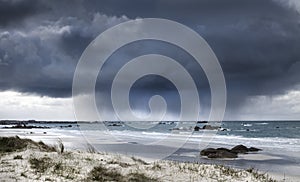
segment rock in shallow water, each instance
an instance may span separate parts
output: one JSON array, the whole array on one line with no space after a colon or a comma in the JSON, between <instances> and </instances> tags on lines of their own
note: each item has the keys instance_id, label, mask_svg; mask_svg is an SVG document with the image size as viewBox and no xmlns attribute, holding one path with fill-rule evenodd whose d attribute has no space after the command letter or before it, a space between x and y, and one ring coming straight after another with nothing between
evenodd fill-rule
<instances>
[{"instance_id":1,"label":"rock in shallow water","mask_svg":"<svg viewBox=\"0 0 300 182\"><path fill-rule=\"evenodd\" d=\"M243 145L238 145L234 147L231 149L231 152L238 153L243 153L243 154L248 152L249 151L247 147Z\"/></svg>"},{"instance_id":2,"label":"rock in shallow water","mask_svg":"<svg viewBox=\"0 0 300 182\"><path fill-rule=\"evenodd\" d=\"M209 149L205 149L200 152L200 155L205 156L207 156L209 158L237 158L237 154L235 153L230 152L230 150L225 148L220 148L216 149L212 148L207 148Z\"/></svg>"},{"instance_id":3,"label":"rock in shallow water","mask_svg":"<svg viewBox=\"0 0 300 182\"><path fill-rule=\"evenodd\" d=\"M254 147L247 148L246 146L242 145L237 145L231 149L223 148L218 148L216 149L212 148L208 148L201 151L200 154L202 156L206 156L209 158L237 158L238 156L238 154L247 154L247 152L256 152L262 150Z\"/></svg>"},{"instance_id":4,"label":"rock in shallow water","mask_svg":"<svg viewBox=\"0 0 300 182\"><path fill-rule=\"evenodd\" d=\"M211 153L206 157L211 158L236 158L238 157L237 154L230 152L229 152L225 150L215 150L218 152L214 153Z\"/></svg>"},{"instance_id":5,"label":"rock in shallow water","mask_svg":"<svg viewBox=\"0 0 300 182\"><path fill-rule=\"evenodd\" d=\"M203 129L210 130L216 130L220 128L219 126L218 126L205 125L201 128Z\"/></svg>"},{"instance_id":6,"label":"rock in shallow water","mask_svg":"<svg viewBox=\"0 0 300 182\"><path fill-rule=\"evenodd\" d=\"M252 147L251 147L247 149L249 150L247 151L252 152L257 152L263 150L258 148Z\"/></svg>"}]
</instances>

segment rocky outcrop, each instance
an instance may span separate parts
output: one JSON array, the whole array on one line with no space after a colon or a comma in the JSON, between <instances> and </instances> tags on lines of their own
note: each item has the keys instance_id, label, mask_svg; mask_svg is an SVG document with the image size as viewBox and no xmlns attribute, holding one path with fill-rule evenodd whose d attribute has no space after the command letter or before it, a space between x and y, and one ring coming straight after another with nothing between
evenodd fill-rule
<instances>
[{"instance_id":1,"label":"rocky outcrop","mask_svg":"<svg viewBox=\"0 0 300 182\"><path fill-rule=\"evenodd\" d=\"M247 147L243 145L238 145L234 147L231 149L231 152L236 153L242 153L243 154L248 152L249 151Z\"/></svg>"},{"instance_id":2,"label":"rocky outcrop","mask_svg":"<svg viewBox=\"0 0 300 182\"><path fill-rule=\"evenodd\" d=\"M198 124L208 123L208 121L197 121Z\"/></svg>"},{"instance_id":3,"label":"rocky outcrop","mask_svg":"<svg viewBox=\"0 0 300 182\"><path fill-rule=\"evenodd\" d=\"M235 153L230 152L230 150L223 148L213 149L215 148L207 148L209 149L205 149L200 152L200 155L205 156L207 156L209 158L237 158L237 154Z\"/></svg>"},{"instance_id":4,"label":"rocky outcrop","mask_svg":"<svg viewBox=\"0 0 300 182\"><path fill-rule=\"evenodd\" d=\"M65 126L60 126L60 128L68 128L72 127L72 125L69 125Z\"/></svg>"},{"instance_id":5,"label":"rocky outcrop","mask_svg":"<svg viewBox=\"0 0 300 182\"><path fill-rule=\"evenodd\" d=\"M199 131L201 128L199 126L195 126L194 129L194 131Z\"/></svg>"},{"instance_id":6,"label":"rocky outcrop","mask_svg":"<svg viewBox=\"0 0 300 182\"><path fill-rule=\"evenodd\" d=\"M218 126L205 125L201 128L203 129L210 130L216 130L220 128L219 126Z\"/></svg>"},{"instance_id":7,"label":"rocky outcrop","mask_svg":"<svg viewBox=\"0 0 300 182\"><path fill-rule=\"evenodd\" d=\"M212 148L208 148L201 151L200 154L202 156L206 156L209 158L237 158L238 156L238 154L246 154L249 152L256 152L262 150L254 147L247 148L246 146L242 145L237 145L231 149L223 148L218 148L216 149Z\"/></svg>"},{"instance_id":8,"label":"rocky outcrop","mask_svg":"<svg viewBox=\"0 0 300 182\"><path fill-rule=\"evenodd\" d=\"M206 125L205 125L202 127L196 126L194 127L194 131L207 130L215 130L224 131L228 131L228 129L216 126Z\"/></svg>"},{"instance_id":9,"label":"rocky outcrop","mask_svg":"<svg viewBox=\"0 0 300 182\"><path fill-rule=\"evenodd\" d=\"M231 152L238 153L242 153L244 154L250 152L257 152L261 150L261 149L253 147L247 148L246 146L242 145L238 145L234 147L231 149Z\"/></svg>"},{"instance_id":10,"label":"rocky outcrop","mask_svg":"<svg viewBox=\"0 0 300 182\"><path fill-rule=\"evenodd\" d=\"M251 148L248 148L248 152L257 152L263 150L258 148L253 147L249 147Z\"/></svg>"}]
</instances>

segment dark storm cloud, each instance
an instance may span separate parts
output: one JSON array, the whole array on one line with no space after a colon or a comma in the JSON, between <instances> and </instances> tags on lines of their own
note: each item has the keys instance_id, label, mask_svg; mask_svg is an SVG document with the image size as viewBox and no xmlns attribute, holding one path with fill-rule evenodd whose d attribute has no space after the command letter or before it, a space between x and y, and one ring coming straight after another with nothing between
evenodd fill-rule
<instances>
[{"instance_id":1,"label":"dark storm cloud","mask_svg":"<svg viewBox=\"0 0 300 182\"><path fill-rule=\"evenodd\" d=\"M116 18L114 17L111 18L94 12L87 21L76 17L58 17L56 21L46 21L42 20L34 26L17 29L7 30L3 29L0 33L0 68L1 72L0 83L1 90L12 89L23 92L30 92L42 95L47 95L53 97L69 97L71 94L73 74L79 57L84 49L93 38L100 32L111 26L126 20L125 17Z\"/></svg>"},{"instance_id":2,"label":"dark storm cloud","mask_svg":"<svg viewBox=\"0 0 300 182\"><path fill-rule=\"evenodd\" d=\"M1 0L0 5L0 90L12 89L24 92L29 92L56 97L66 97L71 95L72 80L77 61L85 48L99 33L114 25L131 19L149 17L166 18L174 20L189 26L205 38L216 54L224 71L228 90L228 106L232 108L239 107L248 96L263 95L274 95L283 93L299 84L300 78L299 70L300 66L300 16L296 10L283 4L276 0L229 0L225 1L213 0L188 0L184 1L176 0L119 0L85 1L81 0L71 1L28 1L5 1ZM106 77L112 77L114 70L121 66L120 59L132 58L140 53L153 53L157 52L182 60L182 64L193 74L199 73L199 68L190 63L190 58L176 51L167 50L170 46L162 46L161 51L150 43L142 46L138 45L119 53L114 59L116 60L106 66L108 71L104 71L104 81L99 81L100 89L105 90L109 85ZM151 84L151 88L158 88L165 83L153 78L154 81L139 85L139 89L147 88L147 83ZM205 91L204 96L209 96L207 83L201 79L196 80L199 90ZM18 22L20 26L13 28L7 25Z\"/></svg>"},{"instance_id":3,"label":"dark storm cloud","mask_svg":"<svg viewBox=\"0 0 300 182\"><path fill-rule=\"evenodd\" d=\"M11 24L15 24L19 23L23 20L28 17L33 16L41 11L45 11L45 8L39 4L39 1L35 0L0 0L0 27L5 26Z\"/></svg>"}]
</instances>

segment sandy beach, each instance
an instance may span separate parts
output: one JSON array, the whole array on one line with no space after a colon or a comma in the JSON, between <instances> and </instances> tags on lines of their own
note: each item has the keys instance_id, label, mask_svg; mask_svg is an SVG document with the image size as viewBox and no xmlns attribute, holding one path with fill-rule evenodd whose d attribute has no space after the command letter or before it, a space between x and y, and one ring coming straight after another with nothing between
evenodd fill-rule
<instances>
[{"instance_id":1,"label":"sandy beach","mask_svg":"<svg viewBox=\"0 0 300 182\"><path fill-rule=\"evenodd\" d=\"M25 148L12 152L2 153L0 165L1 169L0 173L1 181L237 181L273 181L268 174L263 174L253 169L243 170L231 168L221 165L168 161L164 160L151 163L133 156L128 156L119 154L99 153L92 150L84 151L80 151L68 150L61 153L48 148L35 143L29 143Z\"/></svg>"},{"instance_id":2,"label":"sandy beach","mask_svg":"<svg viewBox=\"0 0 300 182\"><path fill-rule=\"evenodd\" d=\"M100 135L97 131L91 130L84 133L87 133L91 143L99 152L103 152L127 155L131 156L133 155L140 158L147 158L159 157L170 151L175 151L173 154L163 159L184 162L194 162L212 164L220 164L240 169L247 169L252 167L264 173L272 173L277 174L282 178L292 176L297 176L300 169L299 143L299 139L293 138L251 138L232 136L216 135L207 147L218 148L220 147L229 148L242 144L251 147L261 148L262 150L257 153L244 155L240 155L235 159L207 159L199 155L200 151L199 144L206 137L197 134L193 135L180 149L175 149L176 145L169 143L166 145L143 145L142 142L152 141L164 136L164 133L151 132L112 131L113 136L120 140L111 140L111 136ZM55 145L59 137L67 150L75 150L86 151L87 147L87 142L82 134L82 132L75 127L65 129L58 128L42 129L0 129L0 136L18 136L22 138L29 138L37 142L41 140L48 145Z\"/></svg>"},{"instance_id":3,"label":"sandy beach","mask_svg":"<svg viewBox=\"0 0 300 182\"><path fill-rule=\"evenodd\" d=\"M104 136L97 135L91 131L89 134L96 137L94 143L89 145L79 130L74 130L56 129L52 128L50 129L0 129L0 137L11 137L18 136L23 139L30 139L36 142L42 141L49 146L57 146L58 138L64 144L65 152L61 154L54 152L41 151L36 148L29 147L25 148L21 151L15 151L12 153L7 153L1 157L1 179L8 181L43 181L47 180L54 181L83 181L87 179L91 171L96 167L100 165L110 170L117 170L120 175L127 179L132 172L137 172L144 174L148 177L162 181L216 181L220 180L225 181L267 181L257 176L263 176L269 180L276 179L276 181L288 181L295 182L300 181L300 176L296 176L299 168L297 164L298 156L297 152L292 151L298 148L291 148L283 153L278 147L278 150L272 150L267 147L262 147L263 150L255 153L243 154L239 154L238 158L232 159L227 158L221 159L209 159L200 155L199 147L196 139L197 135L192 137L184 146L171 155L161 160L156 160L150 157L158 157L167 152L174 149L171 143L165 146L153 145L142 145L137 142L126 142L119 140L113 142ZM225 143L221 143L226 136L216 136L209 146L214 148L221 147L230 148L237 144L247 143L243 137L238 140L232 140ZM30 159L37 159L38 162L46 156L50 168L41 173L35 171L30 163ZM117 132L115 136L132 139L132 137L137 141L142 140L150 140L152 136L146 133L143 137L133 136L129 133L121 132ZM64 166L59 173L53 168L56 164ZM154 165L159 165L160 170L154 170ZM70 180L68 176L70 169L73 174ZM20 160L15 159L16 156L23 156ZM139 163L134 159L141 159Z\"/></svg>"}]
</instances>

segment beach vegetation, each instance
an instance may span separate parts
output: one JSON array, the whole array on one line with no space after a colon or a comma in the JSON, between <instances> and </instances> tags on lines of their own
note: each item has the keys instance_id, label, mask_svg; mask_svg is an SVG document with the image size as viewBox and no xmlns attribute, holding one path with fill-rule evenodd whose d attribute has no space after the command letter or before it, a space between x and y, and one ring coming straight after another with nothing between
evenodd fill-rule
<instances>
[{"instance_id":1,"label":"beach vegetation","mask_svg":"<svg viewBox=\"0 0 300 182\"><path fill-rule=\"evenodd\" d=\"M53 173L59 176L62 176L66 178L67 179L75 179L75 174L78 174L79 173L78 170L71 166L68 166L63 163L63 162L60 161L53 164Z\"/></svg>"},{"instance_id":2,"label":"beach vegetation","mask_svg":"<svg viewBox=\"0 0 300 182\"><path fill-rule=\"evenodd\" d=\"M86 180L87 181L98 181L102 182L107 181L120 181L120 182L124 180L124 178L122 174L115 169L111 169L107 168L102 165L97 165L99 166L96 166L90 171Z\"/></svg>"},{"instance_id":3,"label":"beach vegetation","mask_svg":"<svg viewBox=\"0 0 300 182\"><path fill-rule=\"evenodd\" d=\"M87 179L86 177L86 181L98 181L102 182L107 181L128 182L154 182L158 181L158 179L150 177L143 173L139 172L132 172L126 175L122 175L118 170L111 168L104 167L103 165L101 165L94 167L89 173Z\"/></svg>"},{"instance_id":4,"label":"beach vegetation","mask_svg":"<svg viewBox=\"0 0 300 182\"><path fill-rule=\"evenodd\" d=\"M248 172L252 174L254 178L261 181L272 182L276 182L276 180L272 178L267 174L265 173L261 173L257 171L259 170L252 168L250 168L246 170Z\"/></svg>"},{"instance_id":5,"label":"beach vegetation","mask_svg":"<svg viewBox=\"0 0 300 182\"><path fill-rule=\"evenodd\" d=\"M90 144L87 144L87 152L90 153L96 153L96 150L94 146Z\"/></svg>"},{"instance_id":6,"label":"beach vegetation","mask_svg":"<svg viewBox=\"0 0 300 182\"><path fill-rule=\"evenodd\" d=\"M148 165L148 163L141 159L137 158L133 156L132 155L131 159L136 162L144 165Z\"/></svg>"},{"instance_id":7,"label":"beach vegetation","mask_svg":"<svg viewBox=\"0 0 300 182\"><path fill-rule=\"evenodd\" d=\"M161 170L162 168L162 167L159 163L155 162L152 167L153 170Z\"/></svg>"},{"instance_id":8,"label":"beach vegetation","mask_svg":"<svg viewBox=\"0 0 300 182\"><path fill-rule=\"evenodd\" d=\"M134 182L157 182L158 180L158 179L146 176L144 173L136 172L131 172L133 173L129 173L127 176L128 181L127 179L127 181Z\"/></svg>"},{"instance_id":9,"label":"beach vegetation","mask_svg":"<svg viewBox=\"0 0 300 182\"><path fill-rule=\"evenodd\" d=\"M37 172L43 173L48 169L52 167L53 165L51 158L47 157L44 157L40 158L30 158L29 161L31 168L35 170Z\"/></svg>"},{"instance_id":10,"label":"beach vegetation","mask_svg":"<svg viewBox=\"0 0 300 182\"><path fill-rule=\"evenodd\" d=\"M22 155L16 155L16 157L15 155L13 159L17 160L18 159L23 159Z\"/></svg>"},{"instance_id":11,"label":"beach vegetation","mask_svg":"<svg viewBox=\"0 0 300 182\"><path fill-rule=\"evenodd\" d=\"M17 137L0 137L0 152L3 153L8 152L12 152L23 149L28 145L26 144L30 141L27 139L20 139L20 138L16 136Z\"/></svg>"},{"instance_id":12,"label":"beach vegetation","mask_svg":"<svg viewBox=\"0 0 300 182\"><path fill-rule=\"evenodd\" d=\"M0 164L3 166L1 173L11 173L10 179L21 180L27 179L36 180L41 180L46 181L47 177L51 181L58 179L65 181L115 181L119 182L160 181L167 181L171 179L175 176L180 176L185 175L184 179L191 181L199 181L199 179L210 179L213 181L228 181L232 179L234 181L244 181L249 179L255 181L275 182L275 180L269 177L268 174L260 172L254 168L250 168L246 170L237 169L224 165L208 164L173 161L159 161L151 164L141 159L134 157L128 157L121 155L114 155L106 153L100 153L90 154L86 152L74 152L68 151L61 154L54 152L48 153L56 147L50 147L42 142L35 142L29 139L21 139L18 137L1 137L0 144L5 147L0 149L3 151L16 151L13 153L0 153L2 155ZM19 162L18 159L23 159L22 163L28 163L28 168L21 169L22 173L14 176L15 170L12 166ZM28 152L34 152L28 156ZM30 149L25 152L24 149Z\"/></svg>"},{"instance_id":13,"label":"beach vegetation","mask_svg":"<svg viewBox=\"0 0 300 182\"><path fill-rule=\"evenodd\" d=\"M85 160L88 161L92 161L92 159L88 157L86 157Z\"/></svg>"},{"instance_id":14,"label":"beach vegetation","mask_svg":"<svg viewBox=\"0 0 300 182\"><path fill-rule=\"evenodd\" d=\"M41 150L42 151L50 152L55 150L54 148L47 145L42 142L36 142L29 139L22 139L17 136L13 137L0 137L0 153L14 152L22 150L28 148L37 148Z\"/></svg>"},{"instance_id":15,"label":"beach vegetation","mask_svg":"<svg viewBox=\"0 0 300 182\"><path fill-rule=\"evenodd\" d=\"M122 162L115 160L111 160L106 163L108 164L116 164L122 167L127 167L132 166L128 163Z\"/></svg>"},{"instance_id":16,"label":"beach vegetation","mask_svg":"<svg viewBox=\"0 0 300 182\"><path fill-rule=\"evenodd\" d=\"M28 176L23 172L21 172L21 176L26 178Z\"/></svg>"},{"instance_id":17,"label":"beach vegetation","mask_svg":"<svg viewBox=\"0 0 300 182\"><path fill-rule=\"evenodd\" d=\"M64 145L61 139L59 138L57 142L57 151L59 154L63 154L64 150Z\"/></svg>"}]
</instances>

